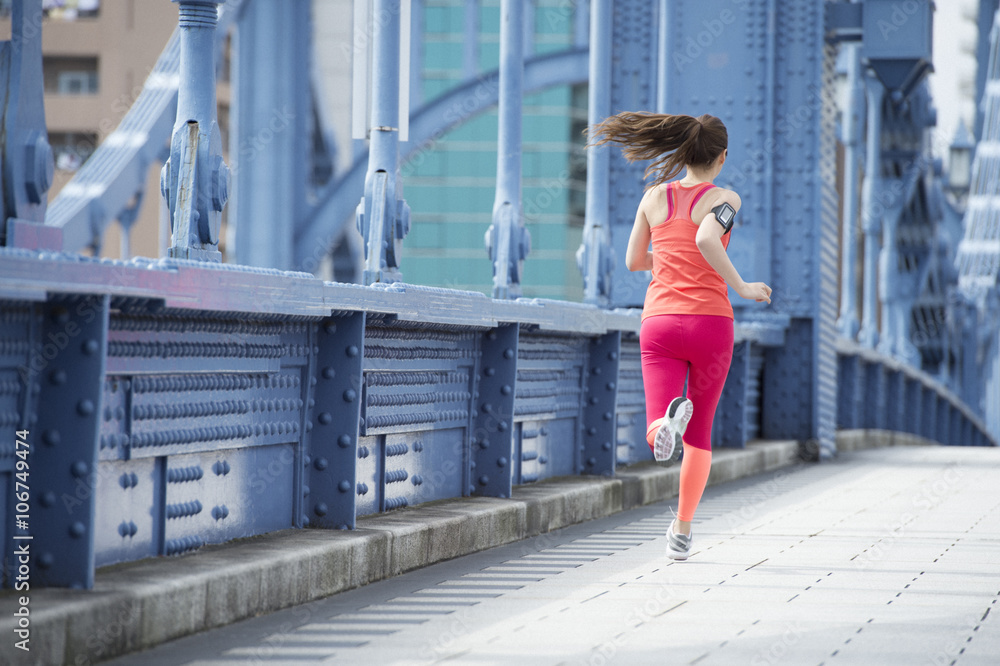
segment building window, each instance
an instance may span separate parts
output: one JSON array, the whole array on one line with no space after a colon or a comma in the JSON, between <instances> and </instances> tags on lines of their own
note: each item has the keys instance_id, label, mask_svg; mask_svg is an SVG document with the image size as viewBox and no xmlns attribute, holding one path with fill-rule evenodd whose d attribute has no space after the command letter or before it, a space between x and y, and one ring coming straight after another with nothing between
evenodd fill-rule
<instances>
[{"instance_id":1,"label":"building window","mask_svg":"<svg viewBox=\"0 0 1000 666\"><path fill-rule=\"evenodd\" d=\"M94 57L77 57L43 56L43 67L44 89L46 93L52 93L68 95L81 95L96 94L98 90L98 59Z\"/></svg>"},{"instance_id":2,"label":"building window","mask_svg":"<svg viewBox=\"0 0 1000 666\"><path fill-rule=\"evenodd\" d=\"M46 17L58 20L75 20L78 18L93 18L99 16L100 6L100 0L43 0L43 11Z\"/></svg>"},{"instance_id":3,"label":"building window","mask_svg":"<svg viewBox=\"0 0 1000 666\"><path fill-rule=\"evenodd\" d=\"M49 142L53 152L56 168L65 171L76 171L95 150L97 143L97 134L84 132L49 132Z\"/></svg>"}]
</instances>

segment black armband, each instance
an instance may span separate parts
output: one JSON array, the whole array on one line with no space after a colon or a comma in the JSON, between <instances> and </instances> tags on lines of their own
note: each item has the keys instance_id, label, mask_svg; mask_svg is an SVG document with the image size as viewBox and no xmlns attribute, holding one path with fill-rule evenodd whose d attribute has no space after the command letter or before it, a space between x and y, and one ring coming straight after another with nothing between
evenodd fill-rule
<instances>
[{"instance_id":1,"label":"black armband","mask_svg":"<svg viewBox=\"0 0 1000 666\"><path fill-rule=\"evenodd\" d=\"M725 202L711 209L711 212L714 213L717 219L724 229L724 234L730 231L734 223L736 211L730 204Z\"/></svg>"}]
</instances>

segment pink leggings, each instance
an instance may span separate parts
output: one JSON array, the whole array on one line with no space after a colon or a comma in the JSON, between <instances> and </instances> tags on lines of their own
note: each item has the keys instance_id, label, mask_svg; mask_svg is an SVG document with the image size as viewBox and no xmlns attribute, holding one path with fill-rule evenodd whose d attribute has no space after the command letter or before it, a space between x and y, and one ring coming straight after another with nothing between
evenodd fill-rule
<instances>
[{"instance_id":1,"label":"pink leggings","mask_svg":"<svg viewBox=\"0 0 1000 666\"><path fill-rule=\"evenodd\" d=\"M730 317L711 315L655 315L646 318L641 324L640 339L642 373L645 392L648 429L654 420L662 418L671 400L681 395L687 378L687 396L693 403L693 414L684 435L684 443L710 452L712 422L728 373L732 357L734 336L733 321Z\"/></svg>"}]
</instances>

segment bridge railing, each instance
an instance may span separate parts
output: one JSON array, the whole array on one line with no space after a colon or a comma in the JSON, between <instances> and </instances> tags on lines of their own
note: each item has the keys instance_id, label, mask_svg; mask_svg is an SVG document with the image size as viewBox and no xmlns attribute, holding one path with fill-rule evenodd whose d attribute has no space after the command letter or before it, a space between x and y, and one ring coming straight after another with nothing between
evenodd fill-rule
<instances>
[{"instance_id":1,"label":"bridge railing","mask_svg":"<svg viewBox=\"0 0 1000 666\"><path fill-rule=\"evenodd\" d=\"M362 516L443 498L476 495L509 497L513 486L565 474L613 474L617 465L648 460L638 339L639 313L556 301L491 299L481 294L400 284L370 287L323 282L305 274L164 259L119 262L0 249L0 280L6 286L0 309L0 415L4 432L0 460L5 545L20 531L32 534L39 584L90 587L96 566L178 552L288 527L350 528ZM903 430L948 444L990 444L982 424L950 392L920 373L863 349L840 345L840 427ZM716 445L741 447L759 437L766 350L784 343L780 330L738 323L735 354L715 427ZM19 478L31 488L32 502L24 525L15 520L23 511L10 501ZM27 432L29 477L19 477L14 431Z\"/></svg>"}]
</instances>

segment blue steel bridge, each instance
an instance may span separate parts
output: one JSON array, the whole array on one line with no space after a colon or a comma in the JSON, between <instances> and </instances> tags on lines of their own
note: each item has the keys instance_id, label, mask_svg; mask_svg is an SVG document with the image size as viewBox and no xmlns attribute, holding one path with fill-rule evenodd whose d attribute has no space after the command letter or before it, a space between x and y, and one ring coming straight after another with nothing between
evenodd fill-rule
<instances>
[{"instance_id":1,"label":"blue steel bridge","mask_svg":"<svg viewBox=\"0 0 1000 666\"><path fill-rule=\"evenodd\" d=\"M736 350L714 429L715 447L740 449L755 440L796 440L803 457L821 463L836 456L837 431L901 431L947 446L996 446L1000 435L1000 54L997 0L979 3L979 120L972 135L955 140L948 170L930 153L936 113L928 87L934 7L930 1L706 0L696 3L641 0L566 2L578 39L566 50L535 56L523 43L535 3L501 0L499 66L416 104L406 104L407 65L422 45L407 37L430 1L374 0L354 3L357 68L366 151L309 198L304 154L331 139L316 127L296 122L235 170L224 161L216 114L216 59L226 35L233 34L232 146L266 128L278 100L301 119L312 109L310 2L179 0L179 25L126 117L53 201L46 203L53 168L42 108L41 0L13 0L11 41L3 42L2 190L5 222L0 229L0 535L10 587L15 543L30 532L32 586L91 588L97 567L190 550L286 528L352 529L358 518L436 500L470 496L509 497L515 487L571 475L608 475L651 458L643 437L645 421L637 332L647 275L626 272L622 256L643 184L643 164L628 164L611 148L587 150L584 241L576 254L586 296L581 303L520 297L523 267L533 261L522 196L522 98L553 86L587 82L590 123L625 109L718 115L730 128L730 159L720 181L739 190L744 202L730 254L744 276L771 284L775 301L767 307L735 300ZM407 238L412 212L404 197L400 165L452 128L496 106L499 120L496 191L483 251L492 264L492 295L406 283ZM142 198L163 197L172 233L167 255L119 261L85 256L109 224L126 220ZM237 264L221 262L221 216L228 203L236 229ZM142 191L147 166L164 157L160 192ZM30 478L30 527L19 521L25 507L16 497L18 479ZM323 281L313 273L332 254L339 281ZM354 253L343 239L356 227L364 241Z\"/></svg>"}]
</instances>

